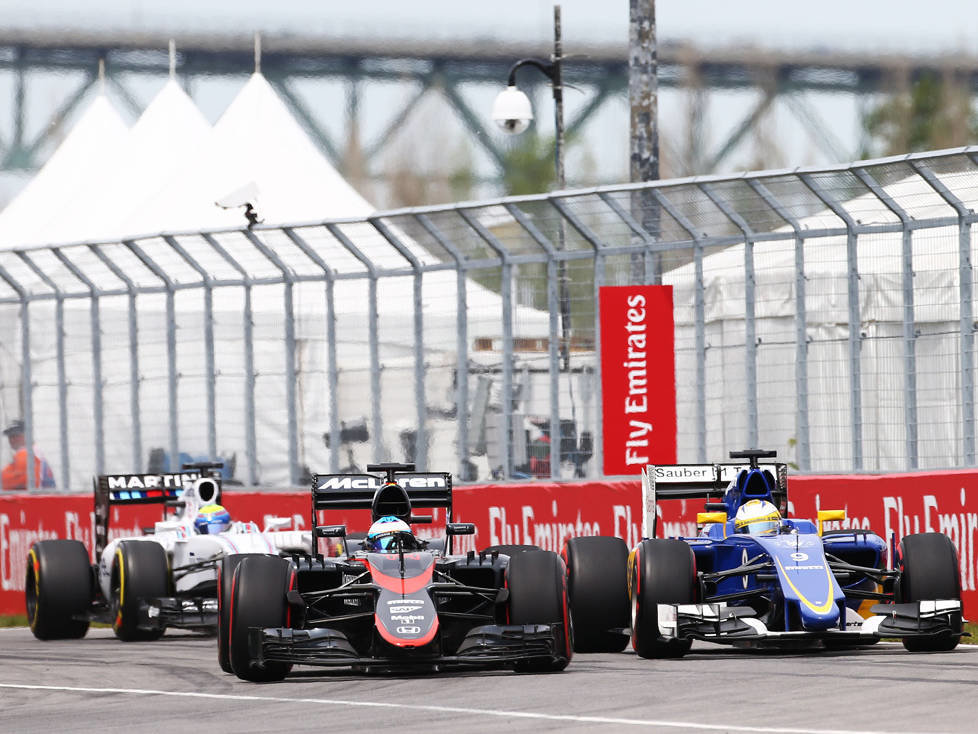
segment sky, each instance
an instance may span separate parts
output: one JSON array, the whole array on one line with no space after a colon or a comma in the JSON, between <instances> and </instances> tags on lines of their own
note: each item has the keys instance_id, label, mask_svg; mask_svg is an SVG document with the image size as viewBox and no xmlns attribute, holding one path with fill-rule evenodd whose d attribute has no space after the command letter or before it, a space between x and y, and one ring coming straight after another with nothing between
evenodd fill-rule
<instances>
[{"instance_id":1,"label":"sky","mask_svg":"<svg viewBox=\"0 0 978 734\"><path fill-rule=\"evenodd\" d=\"M246 32L287 33L341 36L420 38L494 38L511 41L548 39L552 34L552 0L495 0L486 3L467 0L372 0L356 3L337 0L208 0L89 0L80 4L77 0L0 0L0 20L6 28L120 29L166 31L222 31L232 26ZM978 14L973 0L821 0L815 4L793 0L657 0L656 13L660 39L688 39L705 46L746 43L774 47L866 48L901 53L978 52ZM628 0L562 0L564 35L568 43L612 43L627 40Z\"/></svg>"},{"instance_id":2,"label":"sky","mask_svg":"<svg viewBox=\"0 0 978 734\"><path fill-rule=\"evenodd\" d=\"M180 34L223 33L285 35L433 41L495 40L506 44L532 43L546 48L552 40L553 0L363 0L358 3L336 0L109 0L0 0L0 28L8 31L40 29L168 34L180 45ZM978 14L975 0L822 0L816 3L782 0L656 0L657 35L660 42L689 41L702 48L741 46L783 49L864 51L897 55L944 55L978 57ZM627 98L608 103L590 125L602 133L587 135L588 144L568 153L569 181L576 172L578 186L624 179L628 172ZM622 44L623 54L628 44L629 0L561 0L565 54L590 45ZM768 124L778 149L776 167L829 163L797 117L781 105L775 105ZM849 150L857 151L862 131L858 100L847 95L823 95L814 101L821 115L831 123L834 136ZM718 92L713 95L707 125L707 147L715 150L753 102L749 92ZM660 90L660 136L663 146L683 138L686 123L682 98L675 90ZM203 112L213 123L241 85L238 81L194 94ZM369 92L364 94L364 139L386 126L386 118L372 112L389 105L382 96L372 104ZM723 166L722 173L754 167L759 156L750 145L743 145ZM23 174L0 175L0 205L23 183ZM490 108L493 89L468 100L474 109ZM587 101L583 94L568 94L568 116ZM549 118L548 99L540 99L539 119ZM158 89L154 86L138 96L147 102ZM477 168L492 166L477 158ZM35 98L48 99L35 90Z\"/></svg>"}]
</instances>

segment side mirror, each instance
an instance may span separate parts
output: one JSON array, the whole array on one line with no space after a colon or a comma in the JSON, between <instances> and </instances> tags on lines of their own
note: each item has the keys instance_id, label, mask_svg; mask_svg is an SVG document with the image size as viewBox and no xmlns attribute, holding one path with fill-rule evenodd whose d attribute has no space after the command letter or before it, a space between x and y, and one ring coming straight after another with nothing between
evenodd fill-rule
<instances>
[{"instance_id":1,"label":"side mirror","mask_svg":"<svg viewBox=\"0 0 978 734\"><path fill-rule=\"evenodd\" d=\"M475 534L475 527L474 523L448 523L446 526L446 535L452 536L461 535L471 535Z\"/></svg>"},{"instance_id":2,"label":"side mirror","mask_svg":"<svg viewBox=\"0 0 978 734\"><path fill-rule=\"evenodd\" d=\"M845 510L819 510L817 514L818 536L823 535L823 523L827 521L841 521L846 519L846 515Z\"/></svg>"},{"instance_id":3,"label":"side mirror","mask_svg":"<svg viewBox=\"0 0 978 734\"><path fill-rule=\"evenodd\" d=\"M266 521L265 527L263 532L278 530L280 530L291 527L292 523L292 518L286 517L268 517Z\"/></svg>"},{"instance_id":4,"label":"side mirror","mask_svg":"<svg viewBox=\"0 0 978 734\"><path fill-rule=\"evenodd\" d=\"M697 513L696 520L697 525L701 525L711 523L726 523L728 518L726 511L722 512L701 512Z\"/></svg>"},{"instance_id":5,"label":"side mirror","mask_svg":"<svg viewBox=\"0 0 978 734\"><path fill-rule=\"evenodd\" d=\"M333 538L346 538L346 525L333 525L331 526L316 526L314 530L315 537L320 538L332 537Z\"/></svg>"}]
</instances>

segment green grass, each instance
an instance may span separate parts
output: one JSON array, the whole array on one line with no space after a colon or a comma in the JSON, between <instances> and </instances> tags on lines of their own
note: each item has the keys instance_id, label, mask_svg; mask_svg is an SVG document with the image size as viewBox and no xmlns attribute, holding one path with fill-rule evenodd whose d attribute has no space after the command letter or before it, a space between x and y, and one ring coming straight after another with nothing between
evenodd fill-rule
<instances>
[{"instance_id":1,"label":"green grass","mask_svg":"<svg viewBox=\"0 0 978 734\"><path fill-rule=\"evenodd\" d=\"M964 644L978 645L978 623L967 622L965 625L965 631L971 634L971 637L965 637L961 638L961 642Z\"/></svg>"},{"instance_id":2,"label":"green grass","mask_svg":"<svg viewBox=\"0 0 978 734\"><path fill-rule=\"evenodd\" d=\"M12 627L27 626L27 619L26 615L0 615L0 627Z\"/></svg>"}]
</instances>

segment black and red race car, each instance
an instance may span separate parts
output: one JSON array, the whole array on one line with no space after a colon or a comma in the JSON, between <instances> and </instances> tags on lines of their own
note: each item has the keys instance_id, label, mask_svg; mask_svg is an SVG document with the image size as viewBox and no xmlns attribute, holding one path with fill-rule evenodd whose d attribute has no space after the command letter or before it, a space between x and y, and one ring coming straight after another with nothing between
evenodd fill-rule
<instances>
[{"instance_id":1,"label":"black and red race car","mask_svg":"<svg viewBox=\"0 0 978 734\"><path fill-rule=\"evenodd\" d=\"M313 554L283 558L258 554L231 556L222 561L219 585L219 662L224 670L252 682L282 680L295 665L347 666L360 671L436 671L469 667L508 667L520 671L553 672L564 670L572 656L564 565L558 554L538 549L508 554L495 550L453 555L453 537L475 533L474 525L453 522L451 474L415 472L412 464L380 464L367 466L368 474L315 475L312 482ZM369 550L364 542L348 539L345 525L317 525L318 511L370 508L374 520L390 515L410 523L431 522L431 518L413 514L420 508L446 508L448 518L445 541L424 541L405 531L383 551ZM341 538L346 550L336 558L318 553L320 538Z\"/></svg>"}]
</instances>

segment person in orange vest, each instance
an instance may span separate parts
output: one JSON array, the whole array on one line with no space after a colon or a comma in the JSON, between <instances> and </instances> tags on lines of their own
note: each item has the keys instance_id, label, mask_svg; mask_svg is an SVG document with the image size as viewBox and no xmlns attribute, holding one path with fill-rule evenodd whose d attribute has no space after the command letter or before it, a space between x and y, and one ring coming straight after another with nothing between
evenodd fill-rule
<instances>
[{"instance_id":1,"label":"person in orange vest","mask_svg":"<svg viewBox=\"0 0 978 734\"><path fill-rule=\"evenodd\" d=\"M7 490L16 490L27 489L27 458L26 441L24 433L24 422L18 419L12 422L3 432L7 437L11 448L14 453L12 461L2 469L2 489ZM54 476L50 466L34 449L34 487L43 488L52 488L56 487Z\"/></svg>"}]
</instances>

